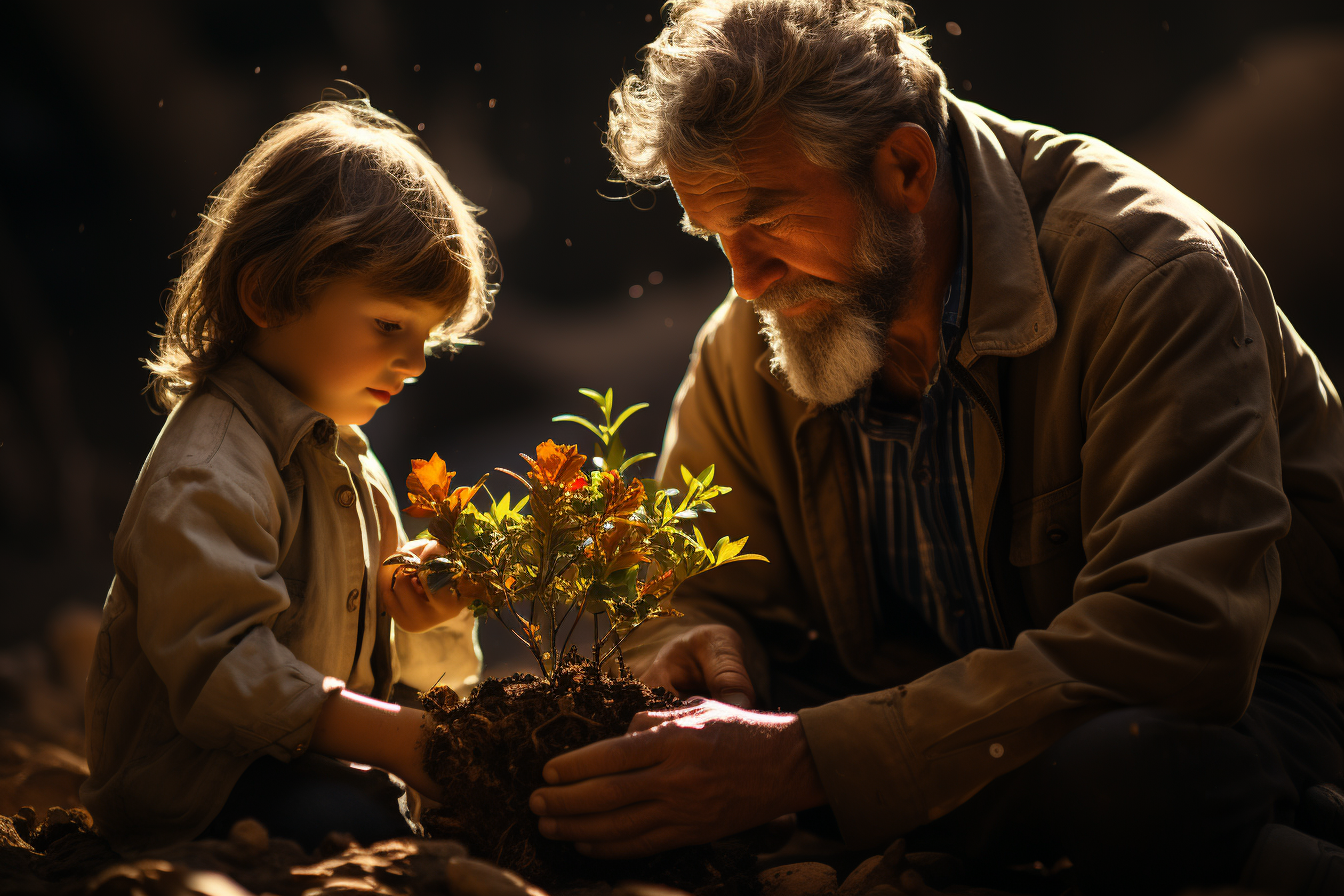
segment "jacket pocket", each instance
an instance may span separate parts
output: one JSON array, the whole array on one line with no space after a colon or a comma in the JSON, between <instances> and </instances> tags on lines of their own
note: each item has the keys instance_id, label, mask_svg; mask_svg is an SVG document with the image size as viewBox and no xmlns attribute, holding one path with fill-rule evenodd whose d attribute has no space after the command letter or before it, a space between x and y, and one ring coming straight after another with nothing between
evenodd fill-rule
<instances>
[{"instance_id":1,"label":"jacket pocket","mask_svg":"<svg viewBox=\"0 0 1344 896\"><path fill-rule=\"evenodd\" d=\"M1068 549L1081 550L1080 500L1082 479L1080 479L1059 488L1019 502L1013 508L1013 518L1009 549L1009 562L1015 566L1026 567L1047 562Z\"/></svg>"}]
</instances>

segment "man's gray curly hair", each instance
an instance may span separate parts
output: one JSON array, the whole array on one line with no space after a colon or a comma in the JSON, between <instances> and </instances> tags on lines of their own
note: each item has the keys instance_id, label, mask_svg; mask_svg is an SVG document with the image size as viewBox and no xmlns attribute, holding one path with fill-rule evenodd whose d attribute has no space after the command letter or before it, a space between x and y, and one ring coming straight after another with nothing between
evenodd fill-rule
<instances>
[{"instance_id":1,"label":"man's gray curly hair","mask_svg":"<svg viewBox=\"0 0 1344 896\"><path fill-rule=\"evenodd\" d=\"M819 166L838 171L853 182L866 182L866 170L879 143L902 121L922 125L942 155L946 145L947 111L942 92L947 79L926 51L927 35L915 30L912 8L897 0L669 0L667 26L643 51L643 72L627 74L611 96L606 145L622 178L633 184L652 187L667 183L669 165L682 170L735 172L733 148L767 112L781 113L803 155Z\"/></svg>"}]
</instances>

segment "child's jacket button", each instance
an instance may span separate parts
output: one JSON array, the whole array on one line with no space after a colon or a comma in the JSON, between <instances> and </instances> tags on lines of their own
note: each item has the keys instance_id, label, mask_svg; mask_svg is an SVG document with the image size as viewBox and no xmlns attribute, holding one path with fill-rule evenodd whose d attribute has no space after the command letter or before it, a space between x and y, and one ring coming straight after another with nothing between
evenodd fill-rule
<instances>
[{"instance_id":1,"label":"child's jacket button","mask_svg":"<svg viewBox=\"0 0 1344 896\"><path fill-rule=\"evenodd\" d=\"M346 605L348 611L353 612L358 608L360 594L359 589L353 589L348 593Z\"/></svg>"},{"instance_id":2,"label":"child's jacket button","mask_svg":"<svg viewBox=\"0 0 1344 896\"><path fill-rule=\"evenodd\" d=\"M346 508L350 507L355 503L356 497L354 489L347 485L343 485L336 490L336 499L341 506Z\"/></svg>"}]
</instances>

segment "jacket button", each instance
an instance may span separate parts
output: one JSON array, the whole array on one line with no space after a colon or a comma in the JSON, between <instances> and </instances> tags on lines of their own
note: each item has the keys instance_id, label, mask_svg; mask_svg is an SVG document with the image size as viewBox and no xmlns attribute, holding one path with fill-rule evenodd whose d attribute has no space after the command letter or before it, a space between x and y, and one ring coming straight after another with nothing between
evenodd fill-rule
<instances>
[{"instance_id":1,"label":"jacket button","mask_svg":"<svg viewBox=\"0 0 1344 896\"><path fill-rule=\"evenodd\" d=\"M1068 538L1068 532L1066 528L1059 524L1051 524L1046 531L1046 537L1051 543L1056 545L1064 543Z\"/></svg>"},{"instance_id":2,"label":"jacket button","mask_svg":"<svg viewBox=\"0 0 1344 896\"><path fill-rule=\"evenodd\" d=\"M343 485L336 490L336 498L339 504L343 507L349 508L355 503L356 497L354 489L347 485Z\"/></svg>"},{"instance_id":3,"label":"jacket button","mask_svg":"<svg viewBox=\"0 0 1344 896\"><path fill-rule=\"evenodd\" d=\"M353 589L348 593L346 605L348 611L353 612L357 610L359 601L359 589Z\"/></svg>"}]
</instances>

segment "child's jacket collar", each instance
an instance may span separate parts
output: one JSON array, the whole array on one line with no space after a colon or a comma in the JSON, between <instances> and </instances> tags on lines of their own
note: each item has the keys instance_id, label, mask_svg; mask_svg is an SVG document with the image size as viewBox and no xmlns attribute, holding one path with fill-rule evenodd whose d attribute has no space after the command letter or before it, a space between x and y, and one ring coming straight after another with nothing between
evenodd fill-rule
<instances>
[{"instance_id":1,"label":"child's jacket collar","mask_svg":"<svg viewBox=\"0 0 1344 896\"><path fill-rule=\"evenodd\" d=\"M267 445L279 470L286 467L299 443L310 433L319 449L334 454L337 426L330 418L308 406L247 355L240 353L208 374L208 379L232 400Z\"/></svg>"}]
</instances>

